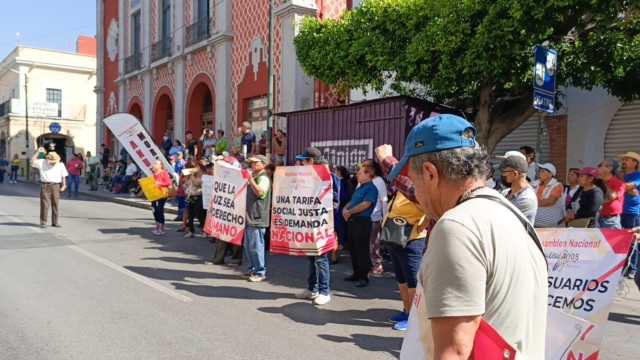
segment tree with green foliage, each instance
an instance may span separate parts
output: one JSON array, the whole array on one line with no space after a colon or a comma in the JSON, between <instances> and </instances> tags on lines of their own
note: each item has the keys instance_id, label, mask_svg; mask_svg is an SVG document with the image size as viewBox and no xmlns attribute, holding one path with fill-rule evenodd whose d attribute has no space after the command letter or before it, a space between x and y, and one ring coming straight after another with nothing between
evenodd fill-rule
<instances>
[{"instance_id":1,"label":"tree with green foliage","mask_svg":"<svg viewBox=\"0 0 640 360\"><path fill-rule=\"evenodd\" d=\"M624 101L632 101L640 97L640 6L640 0L453 0L365 0L358 8L343 13L339 19L321 20L307 16L299 22L299 33L294 42L300 63L306 73L328 84L337 84L343 93L348 88L369 88L380 92L388 82L395 92L424 98L476 113L475 125L478 131L478 141L492 151L501 140L533 115L533 45L544 44L558 52L557 88L572 86L588 90L599 86Z\"/></svg>"}]
</instances>

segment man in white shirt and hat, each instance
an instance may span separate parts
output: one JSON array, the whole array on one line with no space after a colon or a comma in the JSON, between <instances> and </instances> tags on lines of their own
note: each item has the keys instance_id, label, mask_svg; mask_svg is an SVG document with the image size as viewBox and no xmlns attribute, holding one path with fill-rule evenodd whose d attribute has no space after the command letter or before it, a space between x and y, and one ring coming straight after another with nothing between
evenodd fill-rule
<instances>
[{"instance_id":1,"label":"man in white shirt and hat","mask_svg":"<svg viewBox=\"0 0 640 360\"><path fill-rule=\"evenodd\" d=\"M33 168L38 170L40 178L40 227L45 229L50 206L52 210L52 227L61 227L58 221L59 212L58 207L61 192L65 191L66 187L66 178L68 175L66 168L60 161L60 157L57 153L52 151L46 155L44 159L38 159L39 155L46 153L46 150L41 146L31 160L31 164Z\"/></svg>"}]
</instances>

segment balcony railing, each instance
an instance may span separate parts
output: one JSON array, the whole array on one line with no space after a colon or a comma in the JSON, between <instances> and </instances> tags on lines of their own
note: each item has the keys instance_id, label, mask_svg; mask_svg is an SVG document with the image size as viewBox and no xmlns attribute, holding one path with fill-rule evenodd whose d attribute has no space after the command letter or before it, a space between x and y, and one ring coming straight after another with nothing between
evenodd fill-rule
<instances>
[{"instance_id":1,"label":"balcony railing","mask_svg":"<svg viewBox=\"0 0 640 360\"><path fill-rule=\"evenodd\" d=\"M172 50L172 37L167 37L155 43L151 47L151 61L152 63L164 58L168 57L172 55L171 48Z\"/></svg>"},{"instance_id":2,"label":"balcony railing","mask_svg":"<svg viewBox=\"0 0 640 360\"><path fill-rule=\"evenodd\" d=\"M142 53L138 53L125 58L125 62L124 66L125 70L125 74L127 74L141 69L142 67Z\"/></svg>"},{"instance_id":3,"label":"balcony railing","mask_svg":"<svg viewBox=\"0 0 640 360\"><path fill-rule=\"evenodd\" d=\"M211 17L207 17L198 20L193 23L186 28L186 47L191 46L197 43L210 37L211 33L211 25L212 21Z\"/></svg>"}]
</instances>

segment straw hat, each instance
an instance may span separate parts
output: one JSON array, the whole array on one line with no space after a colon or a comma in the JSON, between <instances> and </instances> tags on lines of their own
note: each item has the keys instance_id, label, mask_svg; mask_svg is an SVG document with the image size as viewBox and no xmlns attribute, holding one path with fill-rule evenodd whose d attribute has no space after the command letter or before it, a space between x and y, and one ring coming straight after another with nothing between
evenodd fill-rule
<instances>
[{"instance_id":1,"label":"straw hat","mask_svg":"<svg viewBox=\"0 0 640 360\"><path fill-rule=\"evenodd\" d=\"M635 152L627 152L626 154L620 155L617 157L621 160L628 157L629 158L631 158L639 162L640 164L640 154L639 154Z\"/></svg>"},{"instance_id":2,"label":"straw hat","mask_svg":"<svg viewBox=\"0 0 640 360\"><path fill-rule=\"evenodd\" d=\"M60 156L55 152L49 152L45 157L46 160L52 165L54 165L60 161Z\"/></svg>"}]
</instances>

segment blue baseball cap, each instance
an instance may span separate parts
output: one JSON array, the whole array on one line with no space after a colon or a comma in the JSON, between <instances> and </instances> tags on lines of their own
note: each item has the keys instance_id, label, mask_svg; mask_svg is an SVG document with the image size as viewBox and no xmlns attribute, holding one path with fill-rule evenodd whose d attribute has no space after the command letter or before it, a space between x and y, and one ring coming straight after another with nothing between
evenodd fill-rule
<instances>
[{"instance_id":1,"label":"blue baseball cap","mask_svg":"<svg viewBox=\"0 0 640 360\"><path fill-rule=\"evenodd\" d=\"M475 138L476 130L471 123L461 117L448 114L433 117L421 122L411 130L406 140L404 155L389 175L389 179L393 179L399 175L407 176L407 167L409 158L416 155L438 151L464 147L475 147L476 143ZM468 129L472 129L474 133L473 139L463 139L463 135Z\"/></svg>"}]
</instances>

